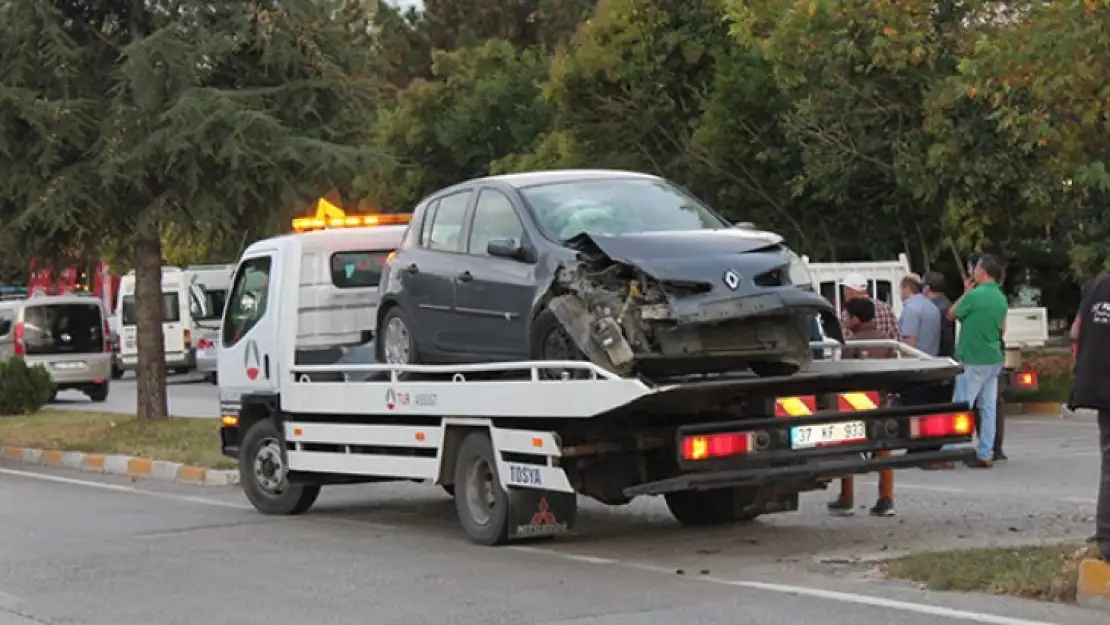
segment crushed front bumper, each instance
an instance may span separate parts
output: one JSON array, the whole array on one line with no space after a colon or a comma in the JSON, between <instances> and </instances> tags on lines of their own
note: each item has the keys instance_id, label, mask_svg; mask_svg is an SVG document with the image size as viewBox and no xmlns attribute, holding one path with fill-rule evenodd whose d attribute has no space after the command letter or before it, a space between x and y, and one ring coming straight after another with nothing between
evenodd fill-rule
<instances>
[{"instance_id":1,"label":"crushed front bumper","mask_svg":"<svg viewBox=\"0 0 1110 625\"><path fill-rule=\"evenodd\" d=\"M819 316L826 336L840 342L845 340L835 308L820 294L805 289L780 287L775 289L743 296L731 296L727 297L713 296L684 298L673 301L670 305L671 316L677 324L704 324L764 316L791 314Z\"/></svg>"}]
</instances>

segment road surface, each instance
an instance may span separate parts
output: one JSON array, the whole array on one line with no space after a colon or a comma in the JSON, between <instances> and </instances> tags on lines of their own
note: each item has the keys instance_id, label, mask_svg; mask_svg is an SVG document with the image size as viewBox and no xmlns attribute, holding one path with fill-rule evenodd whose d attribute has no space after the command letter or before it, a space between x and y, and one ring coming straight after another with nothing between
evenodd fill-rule
<instances>
[{"instance_id":1,"label":"road surface","mask_svg":"<svg viewBox=\"0 0 1110 625\"><path fill-rule=\"evenodd\" d=\"M828 518L823 512L826 492L807 496L799 513L767 517L749 525L697 530L678 527L658 499L639 500L623 508L584 502L577 537L498 548L476 547L466 542L453 516L453 502L439 489L418 483L331 487L312 512L297 518L262 517L249 508L238 490L137 482L0 461L0 625L55 623L110 625L458 624L635 625L743 623L747 625L932 625L982 623L997 625L1106 625L1106 614L1004 598L929 593L910 585L878 581L868 560L913 550L1082 538L1091 532L1096 462L1093 421L1050 419L1013 421L1008 429L1010 462L991 471L903 472L898 477L898 518ZM860 479L860 504L867 503L875 482Z\"/></svg>"},{"instance_id":2,"label":"road surface","mask_svg":"<svg viewBox=\"0 0 1110 625\"><path fill-rule=\"evenodd\" d=\"M198 418L219 418L217 387L205 381L198 375L169 376L167 388L170 414L174 416ZM90 402L83 393L73 390L61 392L51 407L68 410L78 410L135 414L137 402L135 377L130 373L125 378L111 382L108 400L98 404Z\"/></svg>"}]
</instances>

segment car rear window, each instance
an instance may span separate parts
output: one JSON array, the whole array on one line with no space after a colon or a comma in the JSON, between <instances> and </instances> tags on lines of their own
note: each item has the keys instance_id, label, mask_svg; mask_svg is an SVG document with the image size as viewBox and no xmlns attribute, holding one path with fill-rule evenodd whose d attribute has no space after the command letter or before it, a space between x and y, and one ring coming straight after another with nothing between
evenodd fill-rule
<instances>
[{"instance_id":1,"label":"car rear window","mask_svg":"<svg viewBox=\"0 0 1110 625\"><path fill-rule=\"evenodd\" d=\"M332 255L330 262L331 279L334 285L340 288L357 288L378 287L380 282L382 269L388 256L392 250L339 252Z\"/></svg>"},{"instance_id":2,"label":"car rear window","mask_svg":"<svg viewBox=\"0 0 1110 625\"><path fill-rule=\"evenodd\" d=\"M180 321L180 303L177 293L163 293L162 296L164 311L163 323L175 323ZM125 296L122 301L121 314L121 324L130 326L137 325L137 311L134 296Z\"/></svg>"},{"instance_id":3,"label":"car rear window","mask_svg":"<svg viewBox=\"0 0 1110 625\"><path fill-rule=\"evenodd\" d=\"M97 353L104 350L104 326L100 306L93 304L51 304L45 305L28 306L24 311L23 321L24 333L23 337L27 355L66 354Z\"/></svg>"}]
</instances>

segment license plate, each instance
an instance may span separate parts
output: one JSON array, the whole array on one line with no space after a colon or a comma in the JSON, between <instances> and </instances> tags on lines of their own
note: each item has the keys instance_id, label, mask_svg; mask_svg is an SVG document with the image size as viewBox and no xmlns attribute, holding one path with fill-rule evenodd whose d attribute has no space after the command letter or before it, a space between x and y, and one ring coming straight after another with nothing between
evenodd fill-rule
<instances>
[{"instance_id":1,"label":"license plate","mask_svg":"<svg viewBox=\"0 0 1110 625\"><path fill-rule=\"evenodd\" d=\"M852 421L839 423L796 427L791 429L791 440L793 449L811 448L860 442L867 440L865 421Z\"/></svg>"},{"instance_id":2,"label":"license plate","mask_svg":"<svg viewBox=\"0 0 1110 625\"><path fill-rule=\"evenodd\" d=\"M60 362L53 364L53 368L60 371L66 371L83 369L87 366L82 362Z\"/></svg>"}]
</instances>

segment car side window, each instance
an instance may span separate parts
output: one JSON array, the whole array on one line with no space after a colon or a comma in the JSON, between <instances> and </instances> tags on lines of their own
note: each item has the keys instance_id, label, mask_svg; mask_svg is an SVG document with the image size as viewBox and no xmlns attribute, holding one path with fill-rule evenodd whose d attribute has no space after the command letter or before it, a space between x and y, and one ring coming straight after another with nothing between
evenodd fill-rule
<instances>
[{"instance_id":1,"label":"car side window","mask_svg":"<svg viewBox=\"0 0 1110 625\"><path fill-rule=\"evenodd\" d=\"M438 207L432 221L430 233L426 242L426 247L431 250L455 252L459 250L460 237L463 230L463 221L472 191L465 191L440 198L438 202Z\"/></svg>"},{"instance_id":2,"label":"car side window","mask_svg":"<svg viewBox=\"0 0 1110 625\"><path fill-rule=\"evenodd\" d=\"M225 311L225 316L221 329L222 346L227 347L234 345L262 319L267 309L268 301L269 280L272 267L272 259L268 256L247 260L239 267Z\"/></svg>"},{"instance_id":3,"label":"car side window","mask_svg":"<svg viewBox=\"0 0 1110 625\"><path fill-rule=\"evenodd\" d=\"M432 200L425 209L421 224L421 228L417 244L421 247L427 247L431 236L432 225L434 221L439 204L438 200Z\"/></svg>"},{"instance_id":4,"label":"car side window","mask_svg":"<svg viewBox=\"0 0 1110 625\"><path fill-rule=\"evenodd\" d=\"M511 239L518 243L523 242L523 227L508 197L499 191L491 189L483 189L478 198L467 249L470 254L487 255L487 246L490 241L502 239Z\"/></svg>"},{"instance_id":5,"label":"car side window","mask_svg":"<svg viewBox=\"0 0 1110 625\"><path fill-rule=\"evenodd\" d=\"M8 312L0 312L0 338L6 337L11 332L13 316Z\"/></svg>"}]
</instances>

